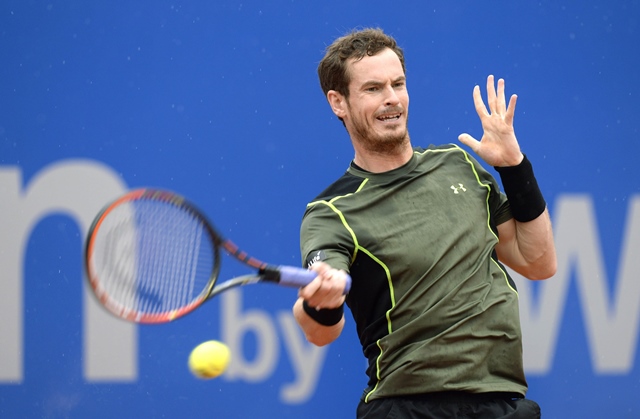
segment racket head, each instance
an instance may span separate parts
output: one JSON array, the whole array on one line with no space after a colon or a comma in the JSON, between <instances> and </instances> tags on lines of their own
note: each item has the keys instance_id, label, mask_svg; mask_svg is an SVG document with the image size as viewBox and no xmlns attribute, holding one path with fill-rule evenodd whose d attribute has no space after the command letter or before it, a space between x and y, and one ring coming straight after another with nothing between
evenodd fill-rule
<instances>
[{"instance_id":1,"label":"racket head","mask_svg":"<svg viewBox=\"0 0 640 419\"><path fill-rule=\"evenodd\" d=\"M105 207L96 217L89 230L86 241L84 262L88 281L94 294L102 305L113 314L128 321L147 324L166 323L189 313L206 301L218 277L221 261L220 248L221 238L212 225L200 211L183 197L170 191L144 188L130 191Z\"/></svg>"}]
</instances>

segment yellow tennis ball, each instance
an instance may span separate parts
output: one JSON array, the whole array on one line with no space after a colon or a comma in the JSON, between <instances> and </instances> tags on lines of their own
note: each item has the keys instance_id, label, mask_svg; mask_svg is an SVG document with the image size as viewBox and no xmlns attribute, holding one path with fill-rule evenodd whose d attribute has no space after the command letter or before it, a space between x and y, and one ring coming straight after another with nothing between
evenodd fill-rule
<instances>
[{"instance_id":1,"label":"yellow tennis ball","mask_svg":"<svg viewBox=\"0 0 640 419\"><path fill-rule=\"evenodd\" d=\"M196 377L204 379L211 379L217 377L223 373L228 365L231 355L228 346L218 341L212 340L201 343L193 349L189 357L188 364L190 370Z\"/></svg>"}]
</instances>

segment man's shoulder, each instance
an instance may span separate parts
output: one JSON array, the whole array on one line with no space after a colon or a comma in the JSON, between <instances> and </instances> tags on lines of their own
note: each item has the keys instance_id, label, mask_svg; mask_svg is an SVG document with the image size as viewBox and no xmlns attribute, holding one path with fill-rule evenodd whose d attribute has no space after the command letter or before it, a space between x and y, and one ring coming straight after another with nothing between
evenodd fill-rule
<instances>
[{"instance_id":1,"label":"man's shoulder","mask_svg":"<svg viewBox=\"0 0 640 419\"><path fill-rule=\"evenodd\" d=\"M334 198L356 192L361 184L363 180L362 178L354 175L347 171L339 178L332 183L314 198L312 202L319 201L328 201Z\"/></svg>"},{"instance_id":2,"label":"man's shoulder","mask_svg":"<svg viewBox=\"0 0 640 419\"><path fill-rule=\"evenodd\" d=\"M445 161L449 164L466 164L474 162L475 160L468 152L456 144L450 143L446 144L434 145L432 144L427 147L414 147L414 154L422 164L439 164L443 161Z\"/></svg>"},{"instance_id":3,"label":"man's shoulder","mask_svg":"<svg viewBox=\"0 0 640 419\"><path fill-rule=\"evenodd\" d=\"M439 152L454 151L458 152L465 153L461 147L456 144L452 143L446 143L442 144L434 145L436 144L430 144L426 147L418 146L413 146L414 153L423 154L433 152Z\"/></svg>"}]
</instances>

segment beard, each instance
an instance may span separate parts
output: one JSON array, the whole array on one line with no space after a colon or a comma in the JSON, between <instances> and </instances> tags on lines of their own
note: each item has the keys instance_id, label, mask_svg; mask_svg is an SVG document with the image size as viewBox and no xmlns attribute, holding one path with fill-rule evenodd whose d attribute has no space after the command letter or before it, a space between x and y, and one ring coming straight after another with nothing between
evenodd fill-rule
<instances>
[{"instance_id":1,"label":"beard","mask_svg":"<svg viewBox=\"0 0 640 419\"><path fill-rule=\"evenodd\" d=\"M405 120L404 126L400 128L395 127L393 128L389 127L388 132L378 133L373 128L366 120L353 119L352 130L353 128L353 136L361 143L364 148L373 153L380 154L394 154L402 150L404 145L409 141L409 135L407 125L407 120Z\"/></svg>"}]
</instances>

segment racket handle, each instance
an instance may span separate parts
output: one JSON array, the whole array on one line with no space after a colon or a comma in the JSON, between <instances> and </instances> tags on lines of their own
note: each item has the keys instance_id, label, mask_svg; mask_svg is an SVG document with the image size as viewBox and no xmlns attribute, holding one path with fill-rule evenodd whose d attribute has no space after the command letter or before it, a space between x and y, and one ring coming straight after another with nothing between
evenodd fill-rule
<instances>
[{"instance_id":1,"label":"racket handle","mask_svg":"<svg viewBox=\"0 0 640 419\"><path fill-rule=\"evenodd\" d=\"M281 266L275 267L271 266L264 269L263 274L266 281L273 281L285 286L299 287L303 287L307 285L316 278L317 274L316 272L297 267L289 266ZM350 290L352 281L350 276L347 275L344 294L347 294Z\"/></svg>"}]
</instances>

